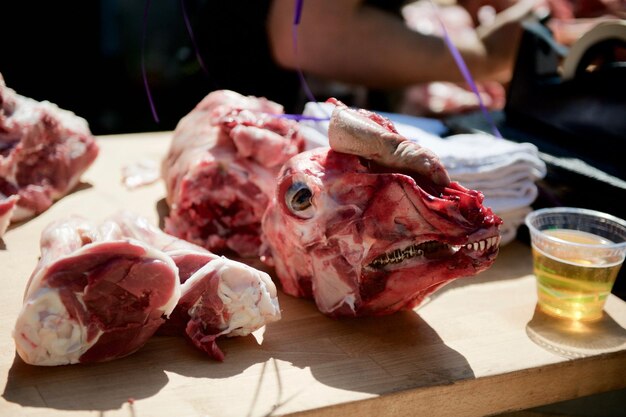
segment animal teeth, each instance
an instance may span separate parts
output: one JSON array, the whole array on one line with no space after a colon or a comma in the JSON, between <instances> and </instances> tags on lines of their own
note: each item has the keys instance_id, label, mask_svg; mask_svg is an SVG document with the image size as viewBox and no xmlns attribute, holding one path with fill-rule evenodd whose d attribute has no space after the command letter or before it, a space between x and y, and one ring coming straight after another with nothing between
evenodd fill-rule
<instances>
[{"instance_id":1,"label":"animal teeth","mask_svg":"<svg viewBox=\"0 0 626 417\"><path fill-rule=\"evenodd\" d=\"M397 249L391 252L379 256L370 263L369 267L376 268L381 268L391 263L396 264L410 258L423 256L427 252L434 252L444 248L449 248L449 246L440 242L431 241L423 243L411 245L403 249Z\"/></svg>"},{"instance_id":2,"label":"animal teeth","mask_svg":"<svg viewBox=\"0 0 626 417\"><path fill-rule=\"evenodd\" d=\"M466 244L465 247L467 250L482 251L498 245L500 241L500 236L495 236L491 237L475 242Z\"/></svg>"},{"instance_id":3,"label":"animal teeth","mask_svg":"<svg viewBox=\"0 0 626 417\"><path fill-rule=\"evenodd\" d=\"M425 243L411 245L403 249L397 249L377 257L368 266L376 269L382 268L389 264L395 264L400 263L407 259L424 256L425 252L435 252L442 249L446 249L456 253L461 247L459 246L451 246L435 241L423 242ZM479 241L465 244L465 250L482 251L498 245L500 240L500 236L494 236Z\"/></svg>"}]
</instances>

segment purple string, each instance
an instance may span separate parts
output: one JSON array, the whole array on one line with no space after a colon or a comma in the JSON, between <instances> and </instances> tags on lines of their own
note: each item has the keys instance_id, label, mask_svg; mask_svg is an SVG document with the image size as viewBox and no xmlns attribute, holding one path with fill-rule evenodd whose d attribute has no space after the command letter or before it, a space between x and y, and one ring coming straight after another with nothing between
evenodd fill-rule
<instances>
[{"instance_id":1,"label":"purple string","mask_svg":"<svg viewBox=\"0 0 626 417\"><path fill-rule=\"evenodd\" d=\"M200 50L197 44L192 30L192 26L189 19L185 4L185 0L180 0L181 9L186 28L188 32L197 60L200 66L206 75L209 75L209 73L200 54Z\"/></svg>"},{"instance_id":2,"label":"purple string","mask_svg":"<svg viewBox=\"0 0 626 417\"><path fill-rule=\"evenodd\" d=\"M145 44L147 29L148 13L150 5L150 0L146 0L144 10L142 30L141 55L141 68L144 85L150 106L153 117L156 123L159 123L159 119L156 110L151 93L147 77L145 66Z\"/></svg>"},{"instance_id":3,"label":"purple string","mask_svg":"<svg viewBox=\"0 0 626 417\"><path fill-rule=\"evenodd\" d=\"M142 29L141 56L141 68L143 81L152 114L155 122L159 123L159 119L149 85L145 64L145 46L147 31L148 16L151 0L146 0L144 10ZM301 84L306 95L311 102L317 102L312 92L307 83L302 70L299 64L297 42L297 30L300 23L302 12L303 0L296 0L292 34L293 36L293 48L296 59L296 68ZM200 54L198 46L195 39L189 17L186 8L184 0L180 0L181 9L186 28L191 40L198 63L204 72L208 75L209 73ZM331 117L317 117L293 114L283 114L279 115L271 115L274 117L299 121L303 120L314 121L327 121Z\"/></svg>"},{"instance_id":4,"label":"purple string","mask_svg":"<svg viewBox=\"0 0 626 417\"><path fill-rule=\"evenodd\" d=\"M293 24L295 26L299 25L300 23L302 12L303 0L296 0L295 7L294 21Z\"/></svg>"},{"instance_id":5,"label":"purple string","mask_svg":"<svg viewBox=\"0 0 626 417\"><path fill-rule=\"evenodd\" d=\"M499 138L503 138L495 124L491 115L484 104L475 82L460 53L451 40L443 22L438 12L439 12L438 8L433 0L429 2L435 9L436 15L442 29L445 42L462 74L465 80L477 98L479 103L479 106L486 120L490 126L494 135Z\"/></svg>"},{"instance_id":6,"label":"purple string","mask_svg":"<svg viewBox=\"0 0 626 417\"><path fill-rule=\"evenodd\" d=\"M295 9L292 30L292 40L297 72L301 85L308 100L311 102L317 103L318 107L323 114L327 114L327 113L315 98L307 82L299 62L298 51L298 39L297 35L298 29L301 19L303 4L303 0L295 0ZM328 118L320 120L329 120L330 116Z\"/></svg>"},{"instance_id":7,"label":"purple string","mask_svg":"<svg viewBox=\"0 0 626 417\"><path fill-rule=\"evenodd\" d=\"M305 93L309 101L316 102L316 100L312 92L307 83L299 62L298 53L298 46L297 48L298 41L297 34L302 14L303 0L295 0L295 10L293 23L292 30L292 37L293 49L295 57L296 65L296 69L300 82Z\"/></svg>"},{"instance_id":8,"label":"purple string","mask_svg":"<svg viewBox=\"0 0 626 417\"><path fill-rule=\"evenodd\" d=\"M271 114L267 113L272 117L284 119L300 121L313 121L317 122L326 121L330 120L330 117L321 117L309 116L298 114Z\"/></svg>"}]
</instances>

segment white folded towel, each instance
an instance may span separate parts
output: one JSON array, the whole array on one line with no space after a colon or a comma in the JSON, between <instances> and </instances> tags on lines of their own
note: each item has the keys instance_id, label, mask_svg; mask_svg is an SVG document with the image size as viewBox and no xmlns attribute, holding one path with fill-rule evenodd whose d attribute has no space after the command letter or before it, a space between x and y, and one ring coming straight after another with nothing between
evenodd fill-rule
<instances>
[{"instance_id":1,"label":"white folded towel","mask_svg":"<svg viewBox=\"0 0 626 417\"><path fill-rule=\"evenodd\" d=\"M503 212L530 205L537 198L538 192L536 181L545 177L546 173L546 164L538 157L538 151L535 145L528 143L517 143L485 134L472 134L454 135L440 141L432 150L439 156L446 167L451 178L469 188L480 190L485 196L486 203L497 213Z\"/></svg>"},{"instance_id":2,"label":"white folded towel","mask_svg":"<svg viewBox=\"0 0 626 417\"><path fill-rule=\"evenodd\" d=\"M507 211L496 212L503 222L500 228L501 241L499 245L503 246L512 241L516 238L518 228L524 224L526 215L532 211L532 209L529 205L524 207L521 207Z\"/></svg>"},{"instance_id":3,"label":"white folded towel","mask_svg":"<svg viewBox=\"0 0 626 417\"><path fill-rule=\"evenodd\" d=\"M537 147L530 143L519 143L481 133L455 135L443 138L427 132L417 127L391 119L399 133L409 139L416 142L437 154L449 173L451 179L468 188L481 191L485 197L485 204L504 220L501 230L502 237L501 244L505 244L514 239L519 226L523 224L526 214L532 210L530 206L537 198L538 192L536 181L545 177L547 171L545 163L539 158ZM323 118L332 113L334 105L329 103L307 103L303 115ZM328 121L303 121L303 123L323 134L326 141L317 138L315 146L327 146Z\"/></svg>"}]
</instances>

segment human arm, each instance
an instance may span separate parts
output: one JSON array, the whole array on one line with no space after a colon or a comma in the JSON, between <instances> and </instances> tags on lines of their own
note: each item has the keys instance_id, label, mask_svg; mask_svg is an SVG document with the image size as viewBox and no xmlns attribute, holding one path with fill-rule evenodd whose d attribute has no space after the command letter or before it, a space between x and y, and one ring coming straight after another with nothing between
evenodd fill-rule
<instances>
[{"instance_id":1,"label":"human arm","mask_svg":"<svg viewBox=\"0 0 626 417\"><path fill-rule=\"evenodd\" d=\"M436 81L463 81L462 76L442 38L418 33L408 28L402 20L390 14L366 5L360 0L326 0L304 1L301 21L298 30L298 53L296 57L292 43L292 25L295 1L291 0L274 0L268 17L268 31L272 52L279 65L293 69L299 65L304 71L321 77L378 88L396 88L421 82ZM529 11L531 7L526 5L507 14L493 27L481 36L465 36L454 41L475 79L480 80L492 79L506 81L510 76L516 53L515 45L521 32L519 22ZM520 7L527 2L519 2Z\"/></svg>"}]
</instances>

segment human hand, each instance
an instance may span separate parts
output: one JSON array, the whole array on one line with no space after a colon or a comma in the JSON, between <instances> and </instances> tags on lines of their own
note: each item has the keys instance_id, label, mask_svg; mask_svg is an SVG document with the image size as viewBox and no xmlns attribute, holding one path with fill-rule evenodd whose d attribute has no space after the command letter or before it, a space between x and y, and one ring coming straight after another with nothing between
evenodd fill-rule
<instances>
[{"instance_id":1,"label":"human hand","mask_svg":"<svg viewBox=\"0 0 626 417\"><path fill-rule=\"evenodd\" d=\"M457 0L457 4L466 9L473 21L475 26L479 26L480 24L485 23L481 17L481 10L485 7L489 7L495 15L496 14L501 12L517 3L517 0Z\"/></svg>"},{"instance_id":2,"label":"human hand","mask_svg":"<svg viewBox=\"0 0 626 417\"><path fill-rule=\"evenodd\" d=\"M482 25L477 28L477 33L483 44L484 45L490 72L493 79L502 82L508 82L511 76L522 32L522 22L533 15L536 8L540 0L520 0L510 7L497 14L491 24L487 25Z\"/></svg>"}]
</instances>

